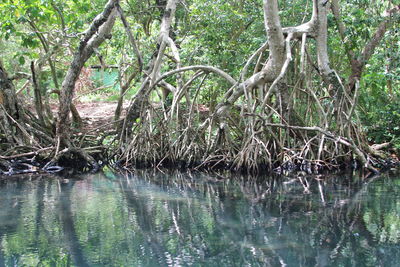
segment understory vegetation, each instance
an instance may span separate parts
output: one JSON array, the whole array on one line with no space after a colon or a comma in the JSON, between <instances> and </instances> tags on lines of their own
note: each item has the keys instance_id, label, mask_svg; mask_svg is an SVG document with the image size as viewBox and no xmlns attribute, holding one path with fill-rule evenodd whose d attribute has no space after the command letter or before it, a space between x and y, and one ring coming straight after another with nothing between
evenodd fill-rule
<instances>
[{"instance_id":1,"label":"understory vegetation","mask_svg":"<svg viewBox=\"0 0 400 267\"><path fill-rule=\"evenodd\" d=\"M353 166L358 166L376 172L396 163L400 145L400 31L400 5L396 1L284 0L236 0L232 1L182 0L127 1L111 0L60 1L56 0L5 0L0 5L0 174L12 174L16 172L58 171L67 166L96 171L104 164L111 163L123 168L144 167L169 167L203 169L221 168L257 173L265 171L300 170L313 173ZM89 125L78 105L86 101L114 101L117 105L108 119L95 127Z\"/></svg>"}]
</instances>

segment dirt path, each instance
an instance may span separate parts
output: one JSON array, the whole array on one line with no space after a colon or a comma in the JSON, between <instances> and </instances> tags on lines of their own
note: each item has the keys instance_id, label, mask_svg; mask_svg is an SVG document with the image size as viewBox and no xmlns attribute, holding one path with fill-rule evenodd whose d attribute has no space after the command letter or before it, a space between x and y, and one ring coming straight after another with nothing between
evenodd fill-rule
<instances>
[{"instance_id":1,"label":"dirt path","mask_svg":"<svg viewBox=\"0 0 400 267\"><path fill-rule=\"evenodd\" d=\"M114 116L115 110L117 106L117 102L82 102L75 105L84 123L84 132L96 130L97 131L103 131L111 129L113 127L112 123ZM124 104L124 108L128 105Z\"/></svg>"},{"instance_id":2,"label":"dirt path","mask_svg":"<svg viewBox=\"0 0 400 267\"><path fill-rule=\"evenodd\" d=\"M85 102L81 103L75 104L82 118L99 119L99 118L112 117L114 116L114 113L117 106L117 102Z\"/></svg>"}]
</instances>

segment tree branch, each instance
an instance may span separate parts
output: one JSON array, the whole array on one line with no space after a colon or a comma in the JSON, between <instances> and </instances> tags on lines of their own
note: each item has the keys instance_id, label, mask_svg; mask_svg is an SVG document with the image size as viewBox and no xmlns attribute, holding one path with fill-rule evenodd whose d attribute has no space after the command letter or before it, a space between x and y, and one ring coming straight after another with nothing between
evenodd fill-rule
<instances>
[{"instance_id":1,"label":"tree branch","mask_svg":"<svg viewBox=\"0 0 400 267\"><path fill-rule=\"evenodd\" d=\"M131 30L129 23L126 18L120 5L118 3L117 8L117 10L126 32L128 36L128 38L132 46L137 57L139 68L139 72L142 72L143 64L143 59L137 44Z\"/></svg>"}]
</instances>

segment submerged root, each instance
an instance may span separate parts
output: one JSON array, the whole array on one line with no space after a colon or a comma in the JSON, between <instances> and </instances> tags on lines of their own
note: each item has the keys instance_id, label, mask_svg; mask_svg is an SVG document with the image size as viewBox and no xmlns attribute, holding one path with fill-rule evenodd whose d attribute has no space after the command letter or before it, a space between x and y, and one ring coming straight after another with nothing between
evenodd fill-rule
<instances>
[{"instance_id":1,"label":"submerged root","mask_svg":"<svg viewBox=\"0 0 400 267\"><path fill-rule=\"evenodd\" d=\"M101 167L97 160L84 149L68 148L61 151L55 156L51 157L51 154L54 154L54 147L49 147L47 148L41 149L34 152L30 152L15 154L8 156L0 156L0 175L13 175L31 173L57 173L65 171L74 173L77 172L97 172ZM99 155L100 151L94 152L93 155Z\"/></svg>"}]
</instances>

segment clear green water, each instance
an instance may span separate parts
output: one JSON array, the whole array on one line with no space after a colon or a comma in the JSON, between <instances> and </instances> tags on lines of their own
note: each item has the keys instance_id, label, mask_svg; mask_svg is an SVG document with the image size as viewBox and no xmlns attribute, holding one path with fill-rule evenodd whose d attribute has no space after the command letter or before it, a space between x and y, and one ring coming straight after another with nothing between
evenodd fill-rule
<instances>
[{"instance_id":1,"label":"clear green water","mask_svg":"<svg viewBox=\"0 0 400 267\"><path fill-rule=\"evenodd\" d=\"M323 182L311 178L273 179L259 181L238 177L230 180L218 181L216 176L153 173L143 172L131 177L122 177L100 174L82 177L78 180L61 181L53 178L13 180L0 182L0 266L400 266L400 177L384 177L365 180L344 176L328 178Z\"/></svg>"}]
</instances>

